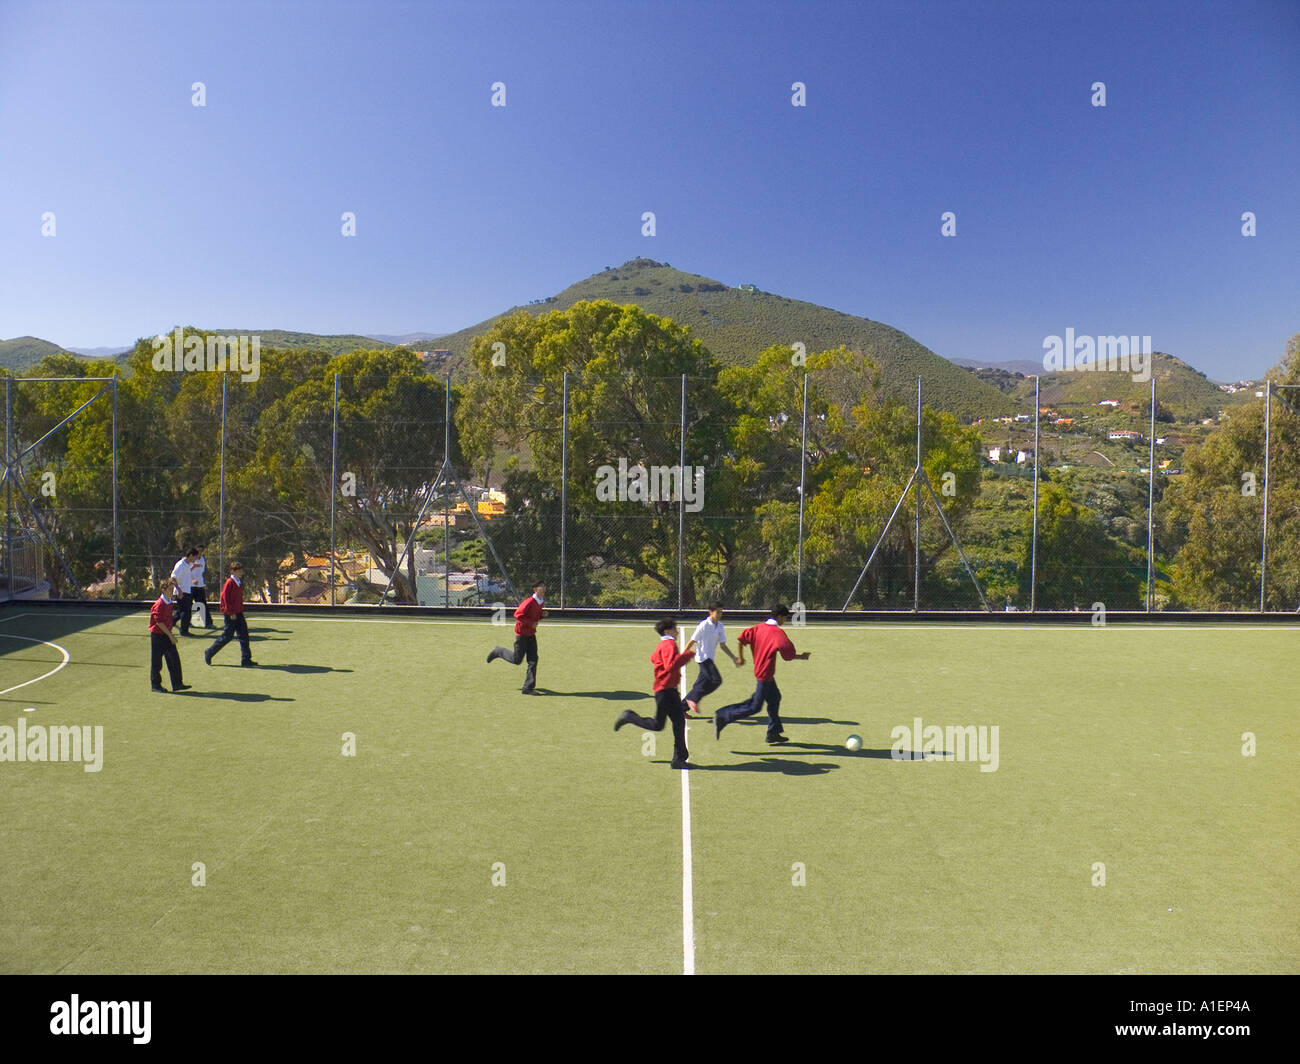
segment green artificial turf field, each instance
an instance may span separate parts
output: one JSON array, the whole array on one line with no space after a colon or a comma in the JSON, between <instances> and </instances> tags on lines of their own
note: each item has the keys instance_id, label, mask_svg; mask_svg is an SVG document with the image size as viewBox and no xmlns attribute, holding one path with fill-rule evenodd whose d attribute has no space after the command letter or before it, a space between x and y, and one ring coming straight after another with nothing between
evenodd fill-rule
<instances>
[{"instance_id":1,"label":"green artificial turf field","mask_svg":"<svg viewBox=\"0 0 1300 1064\"><path fill-rule=\"evenodd\" d=\"M650 757L640 729L611 730L620 709L650 714L652 625L543 622L538 698L519 694L524 669L483 659L511 630L483 622L250 615L257 669L239 669L237 644L204 667L205 638L181 642L189 694L150 694L145 614L11 608L0 616L0 691L69 664L0 698L0 726L103 726L101 771L73 763L0 761L0 972L683 972L838 972L1295 972L1300 966L1296 893L1300 815L1297 627L1106 626L812 626L788 631L812 660L779 663L789 746L767 747L762 715L715 736L709 720L690 724L689 849L683 827L683 773L670 769L671 733L658 734ZM893 759L892 730L924 725L998 728L997 762ZM725 682L704 710L749 696L753 674L719 658ZM690 853L692 919L684 921L683 852ZM855 755L842 746L850 732L865 740Z\"/></svg>"}]
</instances>

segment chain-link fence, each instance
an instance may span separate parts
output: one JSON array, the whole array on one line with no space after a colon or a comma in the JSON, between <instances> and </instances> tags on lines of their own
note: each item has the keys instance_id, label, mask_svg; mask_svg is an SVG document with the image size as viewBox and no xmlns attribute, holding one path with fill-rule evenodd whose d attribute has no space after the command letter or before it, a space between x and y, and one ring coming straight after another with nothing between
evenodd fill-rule
<instances>
[{"instance_id":1,"label":"chain-link fence","mask_svg":"<svg viewBox=\"0 0 1300 1064\"><path fill-rule=\"evenodd\" d=\"M517 384L509 411L464 409L448 375L397 373L380 361L315 375L293 387L214 373L154 397L116 378L5 378L5 522L0 587L9 596L150 598L188 545L205 544L212 594L233 560L242 562L252 599L313 605L405 603L437 608L505 601L544 579L552 604L569 607L697 608L715 595L734 608L796 601L811 610L1061 610L1296 609L1300 598L1300 388L1272 383L1213 424L1174 424L1162 414L1155 382L1144 410L1079 424L1036 395L1002 416L968 427L917 402L843 416L803 377L784 394L731 410L714 402L717 380L646 376L621 388L574 373Z\"/></svg>"}]
</instances>

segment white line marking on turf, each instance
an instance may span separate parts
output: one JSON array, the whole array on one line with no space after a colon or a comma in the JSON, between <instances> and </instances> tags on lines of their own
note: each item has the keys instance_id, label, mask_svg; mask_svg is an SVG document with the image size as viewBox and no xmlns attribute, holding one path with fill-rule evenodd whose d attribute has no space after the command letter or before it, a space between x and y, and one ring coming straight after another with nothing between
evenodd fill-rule
<instances>
[{"instance_id":1,"label":"white line marking on turf","mask_svg":"<svg viewBox=\"0 0 1300 1064\"><path fill-rule=\"evenodd\" d=\"M693 921L693 873L690 816L689 785L689 770L683 768L681 772L682 788L683 899L683 975L695 975L695 951Z\"/></svg>"},{"instance_id":2,"label":"white line marking on turf","mask_svg":"<svg viewBox=\"0 0 1300 1064\"><path fill-rule=\"evenodd\" d=\"M59 651L63 656L63 661L53 669L43 675L0 691L1 696L44 679L55 674L68 664L70 660L70 655L66 649L55 643L30 637L0 633L0 638L17 639L49 646Z\"/></svg>"},{"instance_id":3,"label":"white line marking on turf","mask_svg":"<svg viewBox=\"0 0 1300 1064\"><path fill-rule=\"evenodd\" d=\"M691 838L689 788L689 769L683 768L681 772L682 790L682 852L683 886L683 975L695 975L693 912L693 863ZM686 695L686 668L683 667L679 683L679 697ZM683 734L689 750L689 722L684 719ZM685 713L684 702L681 710Z\"/></svg>"}]
</instances>

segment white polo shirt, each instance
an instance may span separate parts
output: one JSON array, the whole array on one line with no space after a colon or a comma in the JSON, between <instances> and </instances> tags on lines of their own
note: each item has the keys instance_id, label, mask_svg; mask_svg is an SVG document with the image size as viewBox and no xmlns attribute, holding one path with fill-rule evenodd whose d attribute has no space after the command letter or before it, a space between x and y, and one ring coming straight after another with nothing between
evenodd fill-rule
<instances>
[{"instance_id":1,"label":"white polo shirt","mask_svg":"<svg viewBox=\"0 0 1300 1064\"><path fill-rule=\"evenodd\" d=\"M181 594L189 594L192 589L192 573L191 564L188 558L182 557L173 568L171 575L176 581Z\"/></svg>"},{"instance_id":2,"label":"white polo shirt","mask_svg":"<svg viewBox=\"0 0 1300 1064\"><path fill-rule=\"evenodd\" d=\"M205 556L200 556L191 568L192 574L192 588L201 588L205 586L206 561Z\"/></svg>"},{"instance_id":3,"label":"white polo shirt","mask_svg":"<svg viewBox=\"0 0 1300 1064\"><path fill-rule=\"evenodd\" d=\"M696 642L695 661L699 663L713 659L718 646L726 641L724 624L720 621L715 623L707 615L693 632L692 637Z\"/></svg>"}]
</instances>

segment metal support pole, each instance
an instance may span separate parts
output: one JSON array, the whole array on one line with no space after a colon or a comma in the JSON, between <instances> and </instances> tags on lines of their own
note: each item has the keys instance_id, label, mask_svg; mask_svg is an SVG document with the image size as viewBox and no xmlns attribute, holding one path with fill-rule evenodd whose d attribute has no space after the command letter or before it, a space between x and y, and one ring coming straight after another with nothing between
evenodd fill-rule
<instances>
[{"instance_id":1,"label":"metal support pole","mask_svg":"<svg viewBox=\"0 0 1300 1064\"><path fill-rule=\"evenodd\" d=\"M336 517L338 486L337 469L339 374L335 373L334 378L331 474L330 483L330 525L331 529L330 556L330 605L335 606L336 599Z\"/></svg>"},{"instance_id":2,"label":"metal support pole","mask_svg":"<svg viewBox=\"0 0 1300 1064\"><path fill-rule=\"evenodd\" d=\"M7 590L10 598L15 597L13 558L12 514L12 483L14 472L11 466L13 448L12 429L13 414L12 393L12 377L6 376L6 427L5 460L6 509L5 518L5 547L7 562Z\"/></svg>"},{"instance_id":3,"label":"metal support pole","mask_svg":"<svg viewBox=\"0 0 1300 1064\"><path fill-rule=\"evenodd\" d=\"M561 491L560 536L560 577L559 600L560 609L564 610L565 604L567 569L567 491L568 469L568 418L569 374L566 370L563 375L562 424L562 468Z\"/></svg>"},{"instance_id":4,"label":"metal support pole","mask_svg":"<svg viewBox=\"0 0 1300 1064\"><path fill-rule=\"evenodd\" d=\"M1153 601L1154 546L1153 533L1153 515L1155 464L1155 445L1156 393L1157 379L1153 376L1150 382L1149 467L1147 542L1146 612L1151 612Z\"/></svg>"},{"instance_id":5,"label":"metal support pole","mask_svg":"<svg viewBox=\"0 0 1300 1064\"><path fill-rule=\"evenodd\" d=\"M686 403L687 376L684 372L681 377L681 414L679 444L679 524L678 547L678 610L684 608L683 596L684 580L684 545L685 499L686 490L684 480L686 474L685 459Z\"/></svg>"},{"instance_id":6,"label":"metal support pole","mask_svg":"<svg viewBox=\"0 0 1300 1064\"><path fill-rule=\"evenodd\" d=\"M808 377L805 369L803 379L802 412L799 500L798 550L797 569L796 599L798 603L803 603L802 586L803 552L806 475L808 384Z\"/></svg>"},{"instance_id":7,"label":"metal support pole","mask_svg":"<svg viewBox=\"0 0 1300 1064\"><path fill-rule=\"evenodd\" d=\"M913 612L919 611L920 569L921 559L920 537L921 533L921 507L922 503L920 479L918 474L915 486L915 503L916 507L914 549L914 591ZM923 471L922 440L922 380L918 375L917 404L916 470L919 475Z\"/></svg>"},{"instance_id":8,"label":"metal support pole","mask_svg":"<svg viewBox=\"0 0 1300 1064\"><path fill-rule=\"evenodd\" d=\"M1264 472L1261 559L1261 583L1259 612L1264 613L1266 606L1267 552L1271 438L1271 381L1266 380L1264 427Z\"/></svg>"},{"instance_id":9,"label":"metal support pole","mask_svg":"<svg viewBox=\"0 0 1300 1064\"><path fill-rule=\"evenodd\" d=\"M228 375L222 374L222 407L219 498L219 565L220 573L217 580L222 580L227 572L225 552L225 468L227 437L227 415Z\"/></svg>"},{"instance_id":10,"label":"metal support pole","mask_svg":"<svg viewBox=\"0 0 1300 1064\"><path fill-rule=\"evenodd\" d=\"M1033 511L1032 516L1031 560L1030 612L1036 612L1036 571L1038 528L1039 468L1039 416L1040 378L1035 376L1034 449Z\"/></svg>"},{"instance_id":11,"label":"metal support pole","mask_svg":"<svg viewBox=\"0 0 1300 1064\"><path fill-rule=\"evenodd\" d=\"M443 515L444 519L444 609L449 609L450 605L449 578L451 562L450 555L450 536L447 482L444 481L443 491L444 503ZM451 473L450 452L450 394L451 386L450 371L445 378L444 428L444 470ZM418 572L414 577L418 587ZM416 597L418 603L418 589Z\"/></svg>"},{"instance_id":12,"label":"metal support pole","mask_svg":"<svg viewBox=\"0 0 1300 1064\"><path fill-rule=\"evenodd\" d=\"M112 504L113 508L112 525L113 548L114 599L120 598L119 579L119 525L118 506L119 502L118 483L118 379L115 375L113 379L112 402Z\"/></svg>"}]
</instances>

